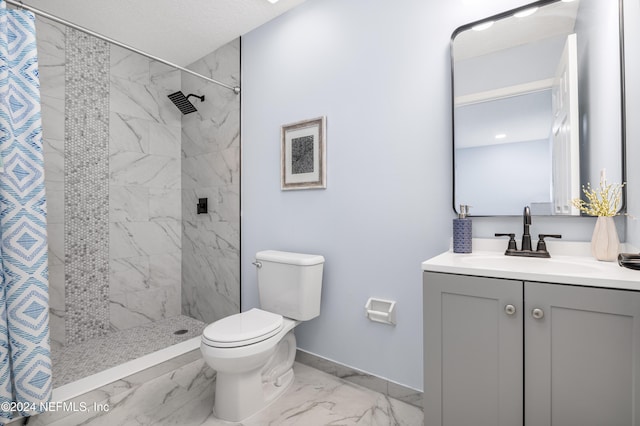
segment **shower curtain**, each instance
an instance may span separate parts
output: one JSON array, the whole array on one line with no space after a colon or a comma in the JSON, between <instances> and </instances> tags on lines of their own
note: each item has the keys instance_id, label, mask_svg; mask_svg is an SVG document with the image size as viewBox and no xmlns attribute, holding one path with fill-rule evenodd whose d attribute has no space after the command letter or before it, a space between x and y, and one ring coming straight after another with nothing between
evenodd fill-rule
<instances>
[{"instance_id":1,"label":"shower curtain","mask_svg":"<svg viewBox=\"0 0 640 426\"><path fill-rule=\"evenodd\" d=\"M36 52L35 21L32 13L20 10L8 10L5 1L0 0L0 160L0 251L1 255L0 282L0 421L11 418L11 409L25 416L43 411L51 397L52 375L49 341L48 268L47 252L46 215L38 69Z\"/></svg>"}]
</instances>

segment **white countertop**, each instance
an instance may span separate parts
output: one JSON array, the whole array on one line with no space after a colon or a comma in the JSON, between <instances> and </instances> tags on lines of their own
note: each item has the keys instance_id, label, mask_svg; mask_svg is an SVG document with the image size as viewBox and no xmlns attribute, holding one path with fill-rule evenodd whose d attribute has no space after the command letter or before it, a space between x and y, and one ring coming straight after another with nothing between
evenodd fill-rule
<instances>
[{"instance_id":1,"label":"white countertop","mask_svg":"<svg viewBox=\"0 0 640 426\"><path fill-rule=\"evenodd\" d=\"M422 263L422 269L426 271L509 279L567 284L640 291L640 271L621 267L615 262L604 262L596 260L590 256L589 243L556 242L555 244L547 243L551 259L505 256L506 240L491 240L473 239L473 254L457 254L450 251L441 254ZM623 246L621 252L638 253L638 249Z\"/></svg>"}]
</instances>

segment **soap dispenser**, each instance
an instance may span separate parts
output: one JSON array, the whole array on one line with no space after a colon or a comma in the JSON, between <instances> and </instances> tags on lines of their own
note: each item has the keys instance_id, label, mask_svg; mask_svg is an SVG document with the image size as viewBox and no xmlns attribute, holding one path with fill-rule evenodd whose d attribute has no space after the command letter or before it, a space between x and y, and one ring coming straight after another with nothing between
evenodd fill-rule
<instances>
[{"instance_id":1,"label":"soap dispenser","mask_svg":"<svg viewBox=\"0 0 640 426\"><path fill-rule=\"evenodd\" d=\"M453 253L472 253L472 223L471 219L467 217L470 205L460 205L459 217L453 220Z\"/></svg>"}]
</instances>

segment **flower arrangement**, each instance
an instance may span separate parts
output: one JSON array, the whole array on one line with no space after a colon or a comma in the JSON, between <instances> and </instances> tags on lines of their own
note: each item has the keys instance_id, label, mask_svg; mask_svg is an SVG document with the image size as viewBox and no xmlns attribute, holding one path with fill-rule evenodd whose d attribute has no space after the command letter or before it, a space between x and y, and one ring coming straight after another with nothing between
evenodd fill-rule
<instances>
[{"instance_id":1,"label":"flower arrangement","mask_svg":"<svg viewBox=\"0 0 640 426\"><path fill-rule=\"evenodd\" d=\"M619 184L608 184L602 172L600 180L600 185L598 189L593 189L589 182L586 186L582 185L582 190L588 201L578 198L572 199L572 204L582 212L592 216L607 217L616 216L621 205L622 188L625 186L625 183Z\"/></svg>"}]
</instances>

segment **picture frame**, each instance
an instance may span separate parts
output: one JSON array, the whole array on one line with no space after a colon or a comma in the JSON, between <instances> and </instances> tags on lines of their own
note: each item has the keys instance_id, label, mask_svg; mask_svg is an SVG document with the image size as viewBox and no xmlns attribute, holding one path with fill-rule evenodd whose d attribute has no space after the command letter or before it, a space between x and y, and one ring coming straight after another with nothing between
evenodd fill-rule
<instances>
[{"instance_id":1,"label":"picture frame","mask_svg":"<svg viewBox=\"0 0 640 426\"><path fill-rule=\"evenodd\" d=\"M326 117L322 116L314 119L300 121L282 126L281 133L281 190L312 189L326 189Z\"/></svg>"}]
</instances>

